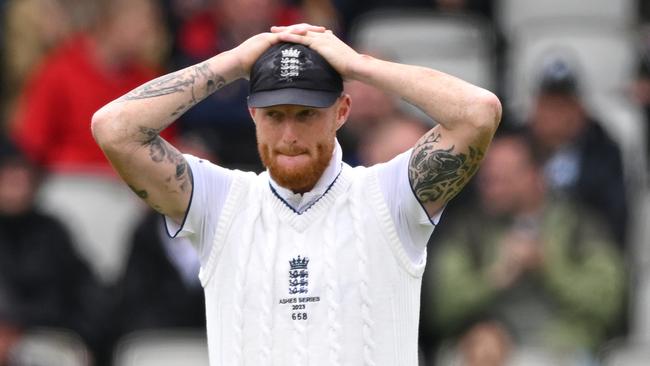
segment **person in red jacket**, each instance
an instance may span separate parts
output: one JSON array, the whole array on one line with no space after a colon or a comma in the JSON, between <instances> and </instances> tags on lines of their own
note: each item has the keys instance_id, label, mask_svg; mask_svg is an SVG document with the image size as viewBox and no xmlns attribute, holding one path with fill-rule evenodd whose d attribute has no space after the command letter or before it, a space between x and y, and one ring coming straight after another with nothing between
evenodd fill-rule
<instances>
[{"instance_id":1,"label":"person in red jacket","mask_svg":"<svg viewBox=\"0 0 650 366\"><path fill-rule=\"evenodd\" d=\"M80 252L93 266L104 281L111 281L119 275L123 261L126 238L125 234L141 214L139 203L119 183L99 148L95 144L90 131L91 116L98 108L156 75L158 70L150 63L150 57L164 47L156 42L164 37L158 2L153 0L98 0L95 21L85 32L78 33L65 41L43 60L26 85L20 100L13 124L12 137L20 148L31 160L48 173L38 198L39 205L62 220L71 232Z\"/></svg>"},{"instance_id":2,"label":"person in red jacket","mask_svg":"<svg viewBox=\"0 0 650 366\"><path fill-rule=\"evenodd\" d=\"M109 101L157 75L153 68L143 65L141 58L142 50L147 48L147 39L156 39L160 26L155 3L149 0L136 0L102 1L99 9L102 15L89 31L72 36L43 60L33 73L23 91L13 123L15 139L24 152L36 163L54 172L109 172L109 167L101 151L95 144L90 132L90 120L94 111Z\"/></svg>"}]
</instances>

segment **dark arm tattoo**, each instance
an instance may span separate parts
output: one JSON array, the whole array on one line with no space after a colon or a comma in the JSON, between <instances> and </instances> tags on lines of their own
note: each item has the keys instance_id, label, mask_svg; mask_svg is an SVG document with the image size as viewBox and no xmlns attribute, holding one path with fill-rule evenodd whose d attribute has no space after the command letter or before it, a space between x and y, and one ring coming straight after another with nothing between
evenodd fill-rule
<instances>
[{"instance_id":1,"label":"dark arm tattoo","mask_svg":"<svg viewBox=\"0 0 650 366\"><path fill-rule=\"evenodd\" d=\"M148 196L148 194L146 190L140 190L131 185L128 185L128 186L136 195L142 199L146 199Z\"/></svg>"},{"instance_id":2,"label":"dark arm tattoo","mask_svg":"<svg viewBox=\"0 0 650 366\"><path fill-rule=\"evenodd\" d=\"M160 130L147 127L140 127L140 131L144 139L143 145L148 147L151 160L155 163L166 163L171 164L175 167L174 174L170 176L165 180L169 192L177 192L179 191L186 192L193 186L193 178L191 170L182 154L160 136Z\"/></svg>"},{"instance_id":3,"label":"dark arm tattoo","mask_svg":"<svg viewBox=\"0 0 650 366\"><path fill-rule=\"evenodd\" d=\"M412 154L409 166L409 180L418 200L423 204L440 200L447 202L458 193L475 173L484 154L480 148L469 146L468 154L454 152L454 146L447 149L442 149L437 146L441 136L438 132L430 132L416 146Z\"/></svg>"},{"instance_id":4,"label":"dark arm tattoo","mask_svg":"<svg viewBox=\"0 0 650 366\"><path fill-rule=\"evenodd\" d=\"M224 77L211 71L206 61L203 63L166 75L153 80L135 89L118 99L118 101L123 101L145 99L177 93L181 93L190 90L190 100L178 106L171 114L172 117L180 115L206 97L222 87L226 84ZM205 80L203 86L197 84Z\"/></svg>"}]
</instances>

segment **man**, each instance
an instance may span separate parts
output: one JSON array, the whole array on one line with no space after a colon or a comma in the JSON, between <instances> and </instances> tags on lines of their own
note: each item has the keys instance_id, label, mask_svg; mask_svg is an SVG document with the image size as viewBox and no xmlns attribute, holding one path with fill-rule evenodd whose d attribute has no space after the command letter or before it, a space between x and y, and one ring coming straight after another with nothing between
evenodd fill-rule
<instances>
[{"instance_id":1,"label":"man","mask_svg":"<svg viewBox=\"0 0 650 366\"><path fill-rule=\"evenodd\" d=\"M494 94L434 70L386 62L359 54L322 27L303 24L271 28L272 32L256 35L235 48L195 66L158 78L100 109L93 118L93 134L120 175L141 198L166 217L175 234L189 236L201 256L201 280L205 289L210 359L213 365L270 364L315 364L416 365L420 283L425 261L425 244L442 209L475 172L500 119L500 103ZM259 175L225 169L181 153L157 135L184 111L231 81L251 76L249 111L255 123L260 155L268 171ZM424 110L440 124L425 134L415 147L385 165L353 169L343 164L334 134L350 114L351 98L342 93L342 78L365 82L401 96Z\"/></svg>"},{"instance_id":2,"label":"man","mask_svg":"<svg viewBox=\"0 0 650 366\"><path fill-rule=\"evenodd\" d=\"M628 212L622 155L619 147L603 127L602 122L590 115L585 105L577 68L560 57L548 57L540 71L539 82L533 106L529 118L529 132L533 145L544 160L544 171L549 189L554 193L576 200L603 216L613 232L620 248L624 250L627 238Z\"/></svg>"},{"instance_id":3,"label":"man","mask_svg":"<svg viewBox=\"0 0 650 366\"><path fill-rule=\"evenodd\" d=\"M40 327L51 327L67 329L79 335L91 349L95 358L100 360L109 345L105 336L107 328L105 315L109 309L108 291L97 280L88 266L77 253L67 229L56 218L41 211L37 206L35 198L39 187L40 171L14 146L0 137L0 365L5 365L10 348L23 338L23 334Z\"/></svg>"}]
</instances>

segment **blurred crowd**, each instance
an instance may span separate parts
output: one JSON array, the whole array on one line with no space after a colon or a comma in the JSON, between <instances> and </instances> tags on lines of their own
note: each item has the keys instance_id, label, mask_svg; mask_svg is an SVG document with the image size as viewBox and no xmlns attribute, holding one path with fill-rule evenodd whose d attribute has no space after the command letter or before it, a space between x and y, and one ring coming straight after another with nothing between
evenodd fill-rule
<instances>
[{"instance_id":1,"label":"blurred crowd","mask_svg":"<svg viewBox=\"0 0 650 366\"><path fill-rule=\"evenodd\" d=\"M146 329L205 328L203 293L197 277L199 264L191 244L167 236L161 216L149 211L113 172L90 134L90 118L98 108L155 76L190 65L231 48L256 33L267 31L270 26L305 22L324 25L355 46L355 30L359 20L378 9L398 13L411 9L430 11L442 17L469 17L483 21L494 35L495 91L508 106L507 75L503 60L509 46L493 0L1 0L0 167L0 366L28 365L19 345L38 329L59 329L76 335L87 348L93 365L111 365L115 347L126 334ZM628 171L626 141L611 133L611 122L592 108L585 97L589 83L571 58L548 57L534 70L532 100L525 113L507 113L478 174L464 191L446 207L441 223L429 241L427 269L422 290L421 347L422 365L599 365L610 344L639 334L636 316L645 304L636 297L645 272L636 257L648 237L636 234L648 223L648 217L637 217L648 191L645 173ZM230 84L183 115L163 136L184 151L227 167L260 171L253 126L246 108L247 80ZM409 148L435 123L386 93L355 81L345 85L354 102L349 120L338 134L346 162L352 165L372 165L386 161ZM644 143L642 151L633 151L647 172L650 101L650 7L641 0L629 25L637 56L624 95L642 118L634 131ZM400 60L399 55L384 55L382 50L361 49L367 53Z\"/></svg>"}]
</instances>

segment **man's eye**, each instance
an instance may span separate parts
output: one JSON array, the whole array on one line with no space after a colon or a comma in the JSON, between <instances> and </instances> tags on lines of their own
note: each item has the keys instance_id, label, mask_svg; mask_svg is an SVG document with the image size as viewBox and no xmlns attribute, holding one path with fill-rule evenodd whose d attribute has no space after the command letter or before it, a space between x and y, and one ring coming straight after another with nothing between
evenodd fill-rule
<instances>
[{"instance_id":1,"label":"man's eye","mask_svg":"<svg viewBox=\"0 0 650 366\"><path fill-rule=\"evenodd\" d=\"M302 119L314 117L316 115L316 111L312 109L308 109L310 110L304 110L299 112L298 116Z\"/></svg>"},{"instance_id":2,"label":"man's eye","mask_svg":"<svg viewBox=\"0 0 650 366\"><path fill-rule=\"evenodd\" d=\"M269 111L266 113L267 117L274 119L279 119L281 114L276 111Z\"/></svg>"}]
</instances>

